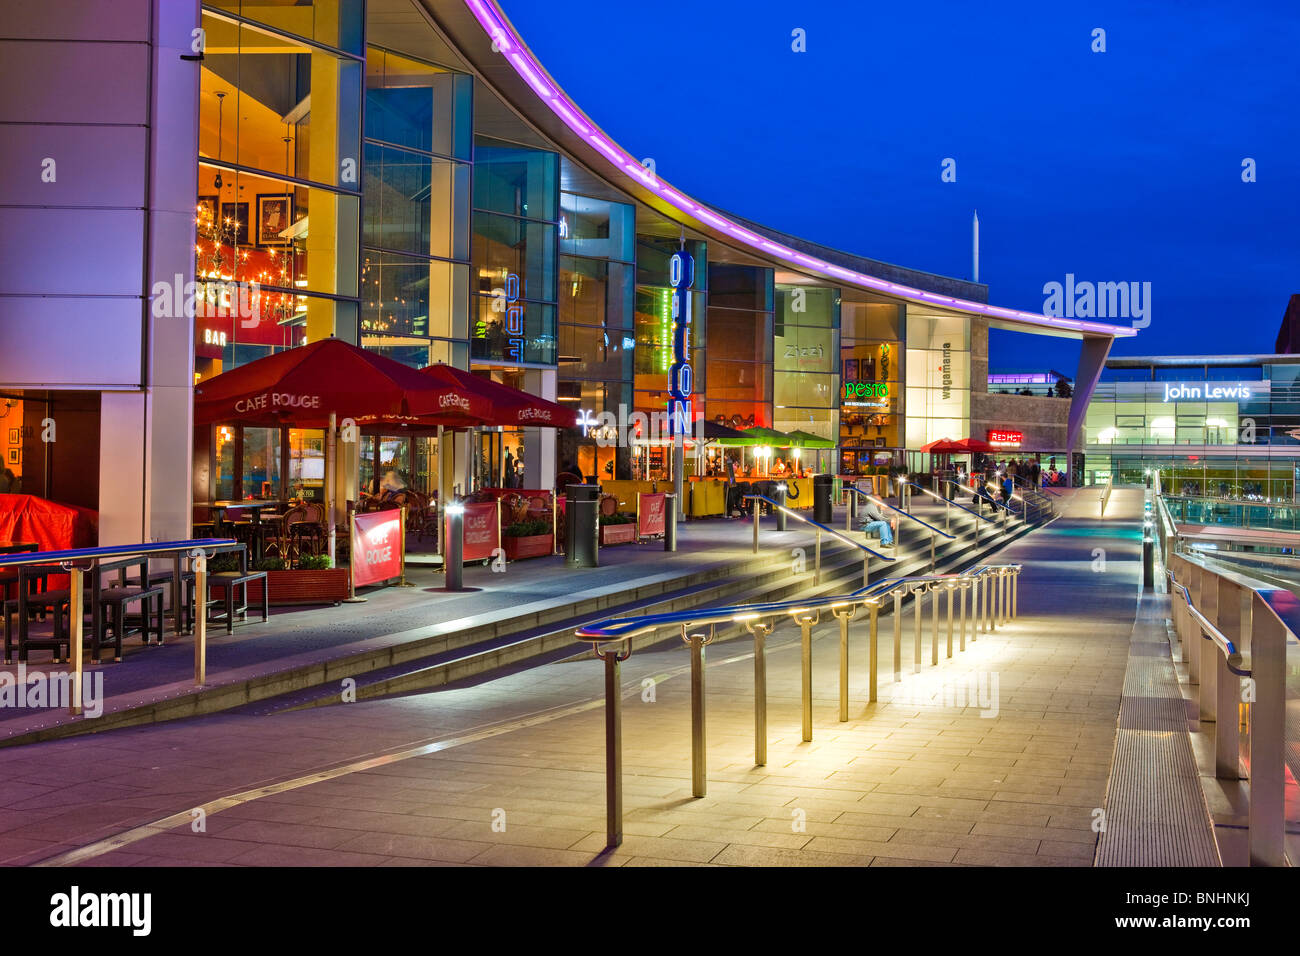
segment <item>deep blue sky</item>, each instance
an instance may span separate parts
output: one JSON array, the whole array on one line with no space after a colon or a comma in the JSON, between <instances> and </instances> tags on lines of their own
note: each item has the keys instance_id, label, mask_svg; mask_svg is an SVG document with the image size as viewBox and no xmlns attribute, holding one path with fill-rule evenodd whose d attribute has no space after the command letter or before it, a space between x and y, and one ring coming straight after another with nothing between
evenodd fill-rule
<instances>
[{"instance_id":1,"label":"deep blue sky","mask_svg":"<svg viewBox=\"0 0 1300 956\"><path fill-rule=\"evenodd\" d=\"M1270 351L1288 296L1300 290L1300 69L1300 3L1116 2L791 2L780 0L501 0L507 14L551 74L606 131L637 157L654 157L660 177L700 199L808 239L911 267L969 279L971 209L980 210L982 276L994 303L1041 312L1044 283L1065 279L1152 282L1151 324L1132 339L1117 341L1112 355ZM1007 333L993 342L994 366L1072 366L1078 348ZM940 163L946 156L957 159L957 182L940 182ZM792 29L806 30L807 53L791 52ZM1256 159L1258 182L1242 183L1241 162ZM1106 29L1106 53L1091 52L1093 28Z\"/></svg>"}]
</instances>

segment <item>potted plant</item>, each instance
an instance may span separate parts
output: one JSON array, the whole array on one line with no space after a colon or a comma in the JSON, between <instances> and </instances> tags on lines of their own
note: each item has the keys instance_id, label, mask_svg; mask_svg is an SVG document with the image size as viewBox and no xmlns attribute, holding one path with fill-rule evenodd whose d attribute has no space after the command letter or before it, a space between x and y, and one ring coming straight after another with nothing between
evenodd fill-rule
<instances>
[{"instance_id":1,"label":"potted plant","mask_svg":"<svg viewBox=\"0 0 1300 956\"><path fill-rule=\"evenodd\" d=\"M308 555L299 559L298 567L290 569L285 559L278 557L263 558L254 564L254 569L266 572L265 584L269 591L269 605L276 606L337 604L348 597L348 569L331 568L328 555ZM210 570L238 570L238 559L233 555L220 555L210 563ZM256 580L247 583L249 606L261 603L263 582Z\"/></svg>"},{"instance_id":2,"label":"potted plant","mask_svg":"<svg viewBox=\"0 0 1300 956\"><path fill-rule=\"evenodd\" d=\"M508 561L549 555L553 552L552 528L550 522L539 520L519 520L503 528L501 542Z\"/></svg>"},{"instance_id":3,"label":"potted plant","mask_svg":"<svg viewBox=\"0 0 1300 956\"><path fill-rule=\"evenodd\" d=\"M621 513L600 516L600 545L605 546L634 542L637 536L636 516Z\"/></svg>"}]
</instances>

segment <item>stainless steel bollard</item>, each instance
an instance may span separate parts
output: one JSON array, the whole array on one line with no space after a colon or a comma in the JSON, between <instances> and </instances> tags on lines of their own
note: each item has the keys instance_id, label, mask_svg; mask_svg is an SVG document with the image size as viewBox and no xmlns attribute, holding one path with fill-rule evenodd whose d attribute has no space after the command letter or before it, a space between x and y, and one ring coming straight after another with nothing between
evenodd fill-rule
<instances>
[{"instance_id":1,"label":"stainless steel bollard","mask_svg":"<svg viewBox=\"0 0 1300 956\"><path fill-rule=\"evenodd\" d=\"M705 691L705 646L712 641L703 634L686 635L687 628L683 625L683 640L691 647L692 787L693 797L700 798L707 795L707 765Z\"/></svg>"},{"instance_id":2,"label":"stainless steel bollard","mask_svg":"<svg viewBox=\"0 0 1300 956\"><path fill-rule=\"evenodd\" d=\"M811 629L819 620L820 612L815 612L811 616L806 613L795 617L801 628L801 691L802 713L802 740L809 743L812 739L812 670Z\"/></svg>"},{"instance_id":3,"label":"stainless steel bollard","mask_svg":"<svg viewBox=\"0 0 1300 956\"><path fill-rule=\"evenodd\" d=\"M902 625L901 602L904 591L900 589L893 591L894 598L893 619L894 626L893 645L893 679L896 683L901 681L901 655Z\"/></svg>"},{"instance_id":4,"label":"stainless steel bollard","mask_svg":"<svg viewBox=\"0 0 1300 956\"><path fill-rule=\"evenodd\" d=\"M873 703L877 701L878 657L878 614L879 606L877 602L872 601L869 606L869 698L869 702Z\"/></svg>"},{"instance_id":5,"label":"stainless steel bollard","mask_svg":"<svg viewBox=\"0 0 1300 956\"><path fill-rule=\"evenodd\" d=\"M831 609L839 622L840 637L839 678L840 713L839 720L844 723L849 719L848 712L848 686L849 664L848 626L850 620L854 617L857 607L852 605L845 611L838 609Z\"/></svg>"},{"instance_id":6,"label":"stainless steel bollard","mask_svg":"<svg viewBox=\"0 0 1300 956\"><path fill-rule=\"evenodd\" d=\"M754 705L755 763L757 767L766 765L767 747L766 733L767 721L766 674L765 648L767 635L771 632L773 626L760 622L746 622L746 627L754 637Z\"/></svg>"}]
</instances>

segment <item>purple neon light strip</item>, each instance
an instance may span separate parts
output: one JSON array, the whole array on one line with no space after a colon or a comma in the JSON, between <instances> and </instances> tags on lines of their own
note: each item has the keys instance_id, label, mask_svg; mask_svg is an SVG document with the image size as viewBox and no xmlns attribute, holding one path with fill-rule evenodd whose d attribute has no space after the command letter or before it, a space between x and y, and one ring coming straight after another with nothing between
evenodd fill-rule
<instances>
[{"instance_id":1,"label":"purple neon light strip","mask_svg":"<svg viewBox=\"0 0 1300 956\"><path fill-rule=\"evenodd\" d=\"M993 317L1002 316L1042 326L1071 328L1122 337L1136 335L1136 329L1048 316L939 295L890 282L820 260L756 236L735 223L688 199L647 172L638 161L583 118L584 112L559 89L545 79L546 72L527 50L521 38L507 26L493 0L465 0L468 8L520 76L570 129L590 142L618 168L634 175L649 189L680 212L704 222L751 248L764 250L790 263L798 263L814 271L847 279L855 284L919 302L926 300L948 304L957 309Z\"/></svg>"}]
</instances>

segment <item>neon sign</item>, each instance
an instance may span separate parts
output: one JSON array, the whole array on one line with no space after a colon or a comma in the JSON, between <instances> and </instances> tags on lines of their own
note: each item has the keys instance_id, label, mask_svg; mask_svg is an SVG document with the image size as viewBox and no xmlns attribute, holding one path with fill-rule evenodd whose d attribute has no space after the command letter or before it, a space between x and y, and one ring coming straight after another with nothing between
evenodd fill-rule
<instances>
[{"instance_id":1,"label":"neon sign","mask_svg":"<svg viewBox=\"0 0 1300 956\"><path fill-rule=\"evenodd\" d=\"M520 291L519 275L509 273L506 278L505 295L507 305L506 310L506 330L508 337L505 357L517 360L523 360L524 306L518 302Z\"/></svg>"},{"instance_id":2,"label":"neon sign","mask_svg":"<svg viewBox=\"0 0 1300 956\"><path fill-rule=\"evenodd\" d=\"M689 359L692 318L692 305L689 291L694 281L694 262L692 257L683 251L673 253L668 264L671 289L671 304L673 356L674 360L668 371L668 425L672 436L690 434L692 419L693 374Z\"/></svg>"},{"instance_id":3,"label":"neon sign","mask_svg":"<svg viewBox=\"0 0 1300 956\"><path fill-rule=\"evenodd\" d=\"M888 407L889 391L888 383L882 382L844 382L843 387L843 393L842 404L847 407L884 408Z\"/></svg>"},{"instance_id":4,"label":"neon sign","mask_svg":"<svg viewBox=\"0 0 1300 956\"><path fill-rule=\"evenodd\" d=\"M1207 382L1202 384L1164 383L1162 402L1182 400L1230 400L1249 401L1252 397L1251 385L1246 383L1238 383L1218 385Z\"/></svg>"},{"instance_id":5,"label":"neon sign","mask_svg":"<svg viewBox=\"0 0 1300 956\"><path fill-rule=\"evenodd\" d=\"M1019 431L1009 430L991 430L987 432L987 442L992 445L1013 446L1019 445L1023 440L1023 433Z\"/></svg>"}]
</instances>

